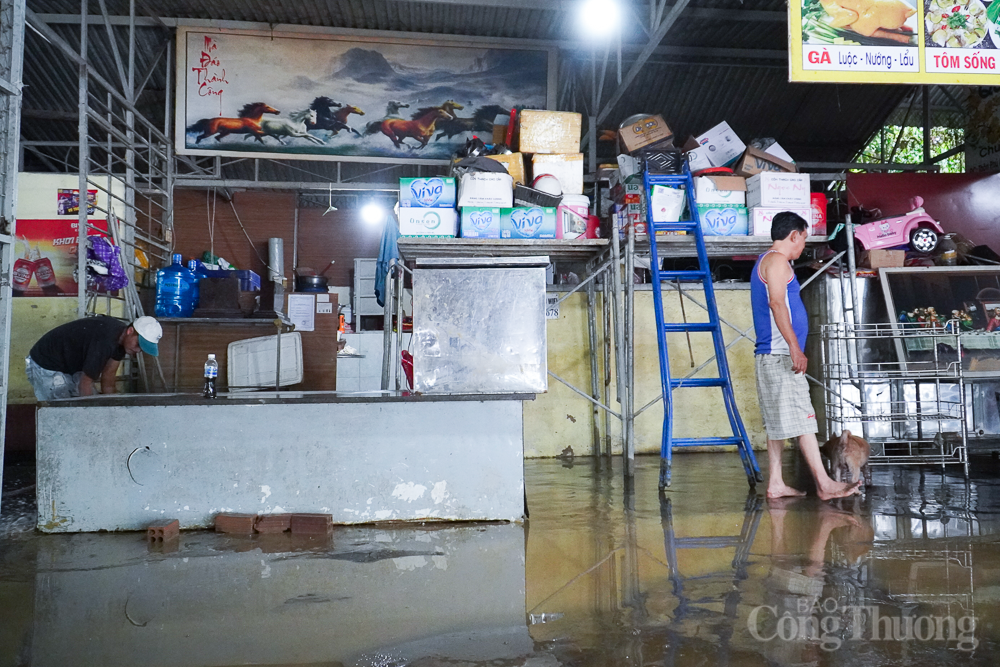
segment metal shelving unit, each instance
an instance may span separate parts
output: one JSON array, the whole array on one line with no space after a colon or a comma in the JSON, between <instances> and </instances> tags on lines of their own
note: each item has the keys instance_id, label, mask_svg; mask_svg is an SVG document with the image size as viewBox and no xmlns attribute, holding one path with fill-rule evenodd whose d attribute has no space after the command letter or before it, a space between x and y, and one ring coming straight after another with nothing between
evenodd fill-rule
<instances>
[{"instance_id":1,"label":"metal shelving unit","mask_svg":"<svg viewBox=\"0 0 1000 667\"><path fill-rule=\"evenodd\" d=\"M827 436L848 429L863 434L872 446L871 465L917 464L961 465L968 476L968 436L965 415L966 391L962 363L962 338L957 321L952 322L927 327L919 323L850 324L840 323L823 325L821 329L821 362L823 371L826 412ZM908 358L901 358L898 349L917 353Z\"/></svg>"}]
</instances>

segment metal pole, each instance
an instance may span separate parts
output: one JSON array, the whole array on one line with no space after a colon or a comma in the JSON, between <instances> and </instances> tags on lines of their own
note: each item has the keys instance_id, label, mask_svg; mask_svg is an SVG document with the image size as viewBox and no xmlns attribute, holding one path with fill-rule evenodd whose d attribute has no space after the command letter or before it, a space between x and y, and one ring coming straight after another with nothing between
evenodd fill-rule
<instances>
[{"instance_id":1,"label":"metal pole","mask_svg":"<svg viewBox=\"0 0 1000 667\"><path fill-rule=\"evenodd\" d=\"M617 397L623 417L621 421L623 452L623 456L625 451L625 433L626 423L624 417L626 410L626 405L624 375L626 363L624 350L625 340L623 305L624 297L622 279L622 271L620 247L620 228L613 217L611 246L613 262L610 268L613 284L611 292L615 331L615 374Z\"/></svg>"},{"instance_id":2,"label":"metal pole","mask_svg":"<svg viewBox=\"0 0 1000 667\"><path fill-rule=\"evenodd\" d=\"M849 280L852 304L851 311L852 315L855 359L855 368L860 370L862 363L862 352L859 334L859 327L862 318L859 313L860 303L858 296L855 245L854 233L850 213L845 216L845 233L847 241L847 250L849 273ZM859 379L858 383L860 398L862 430L864 439L869 441L869 426L866 418L867 414L867 402L865 381Z\"/></svg>"},{"instance_id":3,"label":"metal pole","mask_svg":"<svg viewBox=\"0 0 1000 667\"><path fill-rule=\"evenodd\" d=\"M397 284L395 289L396 305L396 320L393 329L394 341L394 353L392 361L396 378L396 390L400 391L402 387L401 366L400 353L401 355L401 340L403 313L403 302L405 277L402 265L398 263L395 263Z\"/></svg>"},{"instance_id":4,"label":"metal pole","mask_svg":"<svg viewBox=\"0 0 1000 667\"><path fill-rule=\"evenodd\" d=\"M591 395L596 400L600 399L598 376L598 355L596 312L596 292L594 282L590 281L587 290L587 300L589 351L591 378ZM600 456L600 409L594 404L592 410L592 456Z\"/></svg>"},{"instance_id":5,"label":"metal pole","mask_svg":"<svg viewBox=\"0 0 1000 667\"><path fill-rule=\"evenodd\" d=\"M276 344L277 348L276 353L276 358L275 371L276 375L275 384L275 391L280 391L281 352L282 351L281 344L282 323L280 318L276 318L275 322L277 331L276 336Z\"/></svg>"},{"instance_id":6,"label":"metal pole","mask_svg":"<svg viewBox=\"0 0 1000 667\"><path fill-rule=\"evenodd\" d=\"M388 390L390 382L390 367L392 355L392 336L391 325L394 264L395 260L391 260L386 276L383 296L384 300L383 307L383 349L381 390ZM360 315L355 313L356 320L360 328Z\"/></svg>"},{"instance_id":7,"label":"metal pole","mask_svg":"<svg viewBox=\"0 0 1000 667\"><path fill-rule=\"evenodd\" d=\"M77 242L78 246L77 267L78 292L77 299L77 315L80 319L85 316L87 309L87 225L88 221L87 192L87 180L89 153L88 140L88 69L86 64L88 52L88 0L81 0L80 9L81 22L80 31L80 47L79 51L82 62L78 67L78 145L79 149L78 164L78 219Z\"/></svg>"},{"instance_id":8,"label":"metal pole","mask_svg":"<svg viewBox=\"0 0 1000 667\"><path fill-rule=\"evenodd\" d=\"M611 377L611 350L613 335L609 294L610 269L605 268L601 280L602 333L603 367L604 374L603 397L605 404L609 404ZM604 417L604 455L610 459L611 453L610 416L605 410Z\"/></svg>"},{"instance_id":9,"label":"metal pole","mask_svg":"<svg viewBox=\"0 0 1000 667\"><path fill-rule=\"evenodd\" d=\"M626 256L626 271L625 338L626 362L625 369L627 410L623 405L623 415L626 425L626 440L624 474L629 478L634 475L635 458L634 413L634 394L635 390L634 367L634 296L635 240L634 225L629 225L628 240Z\"/></svg>"},{"instance_id":10,"label":"metal pole","mask_svg":"<svg viewBox=\"0 0 1000 667\"><path fill-rule=\"evenodd\" d=\"M926 166L931 163L932 152L931 139L931 122L929 92L929 86L925 85L921 88L922 94L923 130L923 162Z\"/></svg>"}]
</instances>

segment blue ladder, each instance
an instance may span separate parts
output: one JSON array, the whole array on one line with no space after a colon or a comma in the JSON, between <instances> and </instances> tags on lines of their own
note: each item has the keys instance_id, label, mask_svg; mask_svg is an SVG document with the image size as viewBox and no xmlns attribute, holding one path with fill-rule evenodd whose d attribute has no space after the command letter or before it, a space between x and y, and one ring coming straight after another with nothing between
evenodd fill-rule
<instances>
[{"instance_id":1,"label":"blue ladder","mask_svg":"<svg viewBox=\"0 0 1000 667\"><path fill-rule=\"evenodd\" d=\"M763 479L735 401L706 249L695 200L693 179L686 163L683 173L678 175L649 174L648 170L644 172L644 189L647 199L647 228L650 245L650 268L652 273L654 305L664 407L659 485L661 491L670 485L673 447L736 445L751 488ZM716 387L721 388L733 436L727 437L673 438L673 391L693 387ZM671 378L666 333L686 333L691 332L712 333L718 377L678 379ZM662 282L702 282L709 321L701 323L668 323L664 321ZM694 236L698 257L698 270L661 271L655 235L659 232L682 232ZM676 222L652 222L652 186L682 187L685 191L687 207L691 220Z\"/></svg>"}]
</instances>

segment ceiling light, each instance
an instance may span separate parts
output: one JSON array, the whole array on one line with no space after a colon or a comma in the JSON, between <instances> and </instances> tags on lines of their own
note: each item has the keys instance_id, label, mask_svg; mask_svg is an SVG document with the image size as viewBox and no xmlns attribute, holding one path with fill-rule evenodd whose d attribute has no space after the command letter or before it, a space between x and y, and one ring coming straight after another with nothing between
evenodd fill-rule
<instances>
[{"instance_id":1,"label":"ceiling light","mask_svg":"<svg viewBox=\"0 0 1000 667\"><path fill-rule=\"evenodd\" d=\"M373 225L378 225L384 222L386 215L385 209L377 203L373 202L369 202L362 207L361 212L362 219L365 223Z\"/></svg>"},{"instance_id":2,"label":"ceiling light","mask_svg":"<svg viewBox=\"0 0 1000 667\"><path fill-rule=\"evenodd\" d=\"M618 3L614 0L583 0L580 5L579 16L580 27L586 36L594 38L605 38L614 34L619 29L621 9Z\"/></svg>"}]
</instances>

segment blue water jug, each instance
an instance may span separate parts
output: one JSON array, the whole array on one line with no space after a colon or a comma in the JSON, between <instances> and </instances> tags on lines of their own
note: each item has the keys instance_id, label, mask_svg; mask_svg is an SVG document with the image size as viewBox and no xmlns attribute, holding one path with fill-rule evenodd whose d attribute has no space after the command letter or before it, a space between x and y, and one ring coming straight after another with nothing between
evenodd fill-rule
<instances>
[{"instance_id":1,"label":"blue water jug","mask_svg":"<svg viewBox=\"0 0 1000 667\"><path fill-rule=\"evenodd\" d=\"M191 259L188 263L188 269L191 271L195 278L193 286L193 308L196 309L200 304L200 280L208 275L207 270L199 260L195 259Z\"/></svg>"},{"instance_id":2,"label":"blue water jug","mask_svg":"<svg viewBox=\"0 0 1000 667\"><path fill-rule=\"evenodd\" d=\"M195 292L197 280L195 274L182 264L182 254L173 254L173 264L157 272L157 294L155 310L156 316L169 318L184 317L191 317L195 306Z\"/></svg>"}]
</instances>

